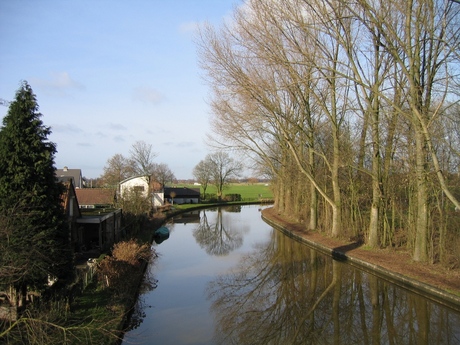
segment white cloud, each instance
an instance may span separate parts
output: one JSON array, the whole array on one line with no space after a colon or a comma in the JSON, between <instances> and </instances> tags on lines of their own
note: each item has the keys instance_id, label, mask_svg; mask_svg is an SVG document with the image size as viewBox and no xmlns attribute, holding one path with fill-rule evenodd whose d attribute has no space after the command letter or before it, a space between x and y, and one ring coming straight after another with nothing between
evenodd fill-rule
<instances>
[{"instance_id":1,"label":"white cloud","mask_svg":"<svg viewBox=\"0 0 460 345\"><path fill-rule=\"evenodd\" d=\"M119 135L115 136L114 135L113 140L116 142L120 142L118 143L122 142L125 142L125 140L123 136Z\"/></svg>"},{"instance_id":2,"label":"white cloud","mask_svg":"<svg viewBox=\"0 0 460 345\"><path fill-rule=\"evenodd\" d=\"M194 33L197 31L200 25L200 23L198 22L192 21L190 22L186 22L182 23L179 27L179 32L183 34Z\"/></svg>"},{"instance_id":3,"label":"white cloud","mask_svg":"<svg viewBox=\"0 0 460 345\"><path fill-rule=\"evenodd\" d=\"M124 125L115 123L109 123L108 127L113 130L125 130L127 129Z\"/></svg>"},{"instance_id":4,"label":"white cloud","mask_svg":"<svg viewBox=\"0 0 460 345\"><path fill-rule=\"evenodd\" d=\"M58 124L50 126L53 133L83 133L83 129L82 129L77 126L73 124Z\"/></svg>"},{"instance_id":5,"label":"white cloud","mask_svg":"<svg viewBox=\"0 0 460 345\"><path fill-rule=\"evenodd\" d=\"M79 82L70 77L68 72L51 72L51 78L48 79L32 78L31 83L38 86L49 90L65 92L65 90L74 89L84 90L85 86Z\"/></svg>"},{"instance_id":6,"label":"white cloud","mask_svg":"<svg viewBox=\"0 0 460 345\"><path fill-rule=\"evenodd\" d=\"M190 148L194 146L195 146L195 142L190 142L186 141L184 142L180 142L176 143L176 147Z\"/></svg>"},{"instance_id":7,"label":"white cloud","mask_svg":"<svg viewBox=\"0 0 460 345\"><path fill-rule=\"evenodd\" d=\"M107 138L107 134L103 132L99 131L97 132L96 133L97 137L102 138Z\"/></svg>"},{"instance_id":8,"label":"white cloud","mask_svg":"<svg viewBox=\"0 0 460 345\"><path fill-rule=\"evenodd\" d=\"M141 86L140 87L136 87L133 91L133 98L134 100L138 100L144 102L156 104L160 103L163 99L165 97L157 90L149 87Z\"/></svg>"}]
</instances>

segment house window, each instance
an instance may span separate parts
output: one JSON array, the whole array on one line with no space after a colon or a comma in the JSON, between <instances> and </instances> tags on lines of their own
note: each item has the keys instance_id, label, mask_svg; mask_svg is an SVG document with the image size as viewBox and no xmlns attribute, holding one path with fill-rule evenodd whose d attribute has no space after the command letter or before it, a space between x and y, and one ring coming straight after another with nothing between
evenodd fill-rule
<instances>
[{"instance_id":1,"label":"house window","mask_svg":"<svg viewBox=\"0 0 460 345\"><path fill-rule=\"evenodd\" d=\"M143 192L144 190L144 186L134 186L133 189L135 192Z\"/></svg>"}]
</instances>

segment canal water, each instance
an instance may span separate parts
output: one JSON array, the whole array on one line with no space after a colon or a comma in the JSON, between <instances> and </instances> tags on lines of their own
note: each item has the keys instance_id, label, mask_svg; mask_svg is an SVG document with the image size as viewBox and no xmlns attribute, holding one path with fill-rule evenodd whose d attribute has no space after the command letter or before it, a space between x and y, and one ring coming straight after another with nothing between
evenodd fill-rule
<instances>
[{"instance_id":1,"label":"canal water","mask_svg":"<svg viewBox=\"0 0 460 345\"><path fill-rule=\"evenodd\" d=\"M132 329L125 335L123 344L179 345L184 344L250 344L254 345L281 344L460 344L460 313L405 290L372 275L330 258L284 235L261 220L261 205L227 207L197 211L176 218L166 226L170 229L170 238L154 246L160 257L148 268L145 285L132 318Z\"/></svg>"}]
</instances>

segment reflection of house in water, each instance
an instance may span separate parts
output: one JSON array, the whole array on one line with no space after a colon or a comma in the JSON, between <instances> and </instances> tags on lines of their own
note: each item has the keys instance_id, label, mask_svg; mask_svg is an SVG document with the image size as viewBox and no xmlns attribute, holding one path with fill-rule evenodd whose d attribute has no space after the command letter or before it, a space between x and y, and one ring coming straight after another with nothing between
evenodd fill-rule
<instances>
[{"instance_id":1,"label":"reflection of house in water","mask_svg":"<svg viewBox=\"0 0 460 345\"><path fill-rule=\"evenodd\" d=\"M175 223L185 224L192 223L199 224L200 222L200 210L196 210L194 211L186 212L186 213L176 216L172 219L172 222Z\"/></svg>"}]
</instances>

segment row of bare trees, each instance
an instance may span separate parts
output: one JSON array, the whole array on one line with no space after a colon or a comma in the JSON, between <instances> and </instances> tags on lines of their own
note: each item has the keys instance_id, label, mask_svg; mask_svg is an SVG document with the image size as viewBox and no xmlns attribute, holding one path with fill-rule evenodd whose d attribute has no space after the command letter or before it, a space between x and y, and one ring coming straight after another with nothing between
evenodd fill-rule
<instances>
[{"instance_id":1,"label":"row of bare trees","mask_svg":"<svg viewBox=\"0 0 460 345\"><path fill-rule=\"evenodd\" d=\"M216 133L215 144L241 150L256 162L261 171L270 174L274 182L276 206L279 212L296 216L301 221L308 219L308 228L328 231L333 236L360 236L372 247L404 244L411 248L415 261L459 262L460 257L449 250L459 243L459 234L454 222L459 220L454 211L460 208L458 187L459 173L459 92L460 4L446 0L375 1L365 0L286 0L250 0L236 9L231 20L221 27L202 26L198 43L201 62L211 88L212 126Z\"/></svg>"}]
</instances>

